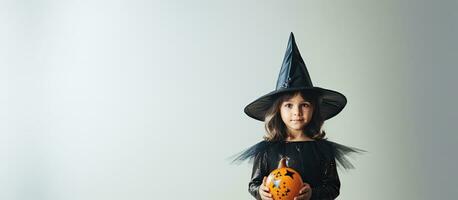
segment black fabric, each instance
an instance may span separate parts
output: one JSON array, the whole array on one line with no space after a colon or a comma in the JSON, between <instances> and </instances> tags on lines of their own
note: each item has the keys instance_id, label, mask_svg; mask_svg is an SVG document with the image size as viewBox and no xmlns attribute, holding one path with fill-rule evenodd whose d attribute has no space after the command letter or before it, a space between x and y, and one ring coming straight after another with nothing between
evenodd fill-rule
<instances>
[{"instance_id":1,"label":"black fabric","mask_svg":"<svg viewBox=\"0 0 458 200\"><path fill-rule=\"evenodd\" d=\"M340 186L340 182L336 166L336 161L341 160L346 163L340 164L345 168L354 166L345 158L345 154L352 152L359 152L364 151L358 149L342 145L326 140L317 140L315 141L285 142L270 142L264 141L257 144L240 154L234 161L239 161L249 159L253 162L253 168L248 190L256 199L260 199L258 191L264 177L269 175L270 172L277 168L278 163L283 156L287 157L287 163L288 167L292 168L299 172L304 182L308 183L312 189L312 199L335 199L339 194ZM345 151L341 149L350 150L352 151ZM340 157L338 160L336 156Z\"/></svg>"}]
</instances>

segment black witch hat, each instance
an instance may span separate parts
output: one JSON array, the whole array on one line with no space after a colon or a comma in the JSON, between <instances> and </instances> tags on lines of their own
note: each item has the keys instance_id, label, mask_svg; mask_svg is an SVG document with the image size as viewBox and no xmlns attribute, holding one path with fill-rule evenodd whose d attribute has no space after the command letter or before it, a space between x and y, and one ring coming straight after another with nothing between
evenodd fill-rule
<instances>
[{"instance_id":1,"label":"black witch hat","mask_svg":"<svg viewBox=\"0 0 458 200\"><path fill-rule=\"evenodd\" d=\"M302 91L306 93L313 93L320 96L318 104L321 116L324 121L335 116L344 108L347 102L346 97L342 94L336 91L313 86L312 82L304 62L297 47L293 33L291 32L287 48L280 72L277 80L276 89L273 91L257 99L245 107L244 112L249 116L260 121L264 121L266 112L271 106L277 97L286 92L297 91Z\"/></svg>"}]
</instances>

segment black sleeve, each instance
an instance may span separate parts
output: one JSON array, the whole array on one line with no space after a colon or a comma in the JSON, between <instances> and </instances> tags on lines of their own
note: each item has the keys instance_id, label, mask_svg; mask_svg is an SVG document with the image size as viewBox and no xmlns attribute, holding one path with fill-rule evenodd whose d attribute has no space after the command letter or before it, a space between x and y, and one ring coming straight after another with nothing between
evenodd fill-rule
<instances>
[{"instance_id":1,"label":"black sleeve","mask_svg":"<svg viewBox=\"0 0 458 200\"><path fill-rule=\"evenodd\" d=\"M262 183L264 176L268 176L267 167L266 152L257 154L254 160L252 174L251 179L249 183L249 187L248 189L250 194L258 200L260 200L261 199L259 195L259 188Z\"/></svg>"},{"instance_id":2,"label":"black sleeve","mask_svg":"<svg viewBox=\"0 0 458 200\"><path fill-rule=\"evenodd\" d=\"M322 185L318 187L312 188L312 195L311 199L314 200L331 200L335 199L339 195L340 187L340 182L336 167L336 163L335 158L333 158L325 163L324 168L322 183Z\"/></svg>"}]
</instances>

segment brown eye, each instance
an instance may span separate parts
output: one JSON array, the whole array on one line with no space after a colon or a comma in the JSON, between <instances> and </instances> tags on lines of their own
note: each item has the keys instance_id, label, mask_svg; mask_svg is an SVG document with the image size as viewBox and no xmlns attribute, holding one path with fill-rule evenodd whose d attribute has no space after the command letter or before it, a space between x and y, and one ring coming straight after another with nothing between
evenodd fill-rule
<instances>
[{"instance_id":1,"label":"brown eye","mask_svg":"<svg viewBox=\"0 0 458 200\"><path fill-rule=\"evenodd\" d=\"M288 103L284 105L286 106L285 107L291 108L292 104Z\"/></svg>"}]
</instances>

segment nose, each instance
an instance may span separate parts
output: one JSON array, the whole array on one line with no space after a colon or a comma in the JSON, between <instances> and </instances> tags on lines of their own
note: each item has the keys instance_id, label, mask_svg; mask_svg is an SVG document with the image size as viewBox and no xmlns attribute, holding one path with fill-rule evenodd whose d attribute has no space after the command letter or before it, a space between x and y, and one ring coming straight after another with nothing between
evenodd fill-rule
<instances>
[{"instance_id":1,"label":"nose","mask_svg":"<svg viewBox=\"0 0 458 200\"><path fill-rule=\"evenodd\" d=\"M293 110L294 117L295 116L302 116L302 110L298 107L300 106L296 106Z\"/></svg>"}]
</instances>

